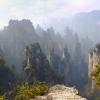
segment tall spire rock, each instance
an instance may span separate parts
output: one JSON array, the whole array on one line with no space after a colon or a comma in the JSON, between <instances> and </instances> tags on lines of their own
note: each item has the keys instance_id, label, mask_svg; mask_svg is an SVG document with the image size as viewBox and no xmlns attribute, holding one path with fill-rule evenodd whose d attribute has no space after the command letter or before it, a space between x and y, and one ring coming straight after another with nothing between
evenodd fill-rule
<instances>
[{"instance_id":1,"label":"tall spire rock","mask_svg":"<svg viewBox=\"0 0 100 100\"><path fill-rule=\"evenodd\" d=\"M97 44L95 48L91 50L91 52L89 54L89 76L91 72L96 69L96 66L100 64L100 43L98 44ZM91 86L92 84L92 89L94 89L94 81L92 79Z\"/></svg>"},{"instance_id":2,"label":"tall spire rock","mask_svg":"<svg viewBox=\"0 0 100 100\"><path fill-rule=\"evenodd\" d=\"M52 76L50 67L49 62L46 57L44 53L42 51L39 44L37 43L33 43L35 44L32 44L28 47L26 47L25 52L25 62L24 69L26 70L24 70L26 74L27 80L27 81L31 83L32 82L36 80L41 81L45 81L49 83L50 82L52 82L51 76Z\"/></svg>"},{"instance_id":3,"label":"tall spire rock","mask_svg":"<svg viewBox=\"0 0 100 100\"><path fill-rule=\"evenodd\" d=\"M97 66L100 62L100 43L98 44L97 44L95 48L91 50L91 52L89 54L89 71L90 71L96 68L96 64Z\"/></svg>"},{"instance_id":4,"label":"tall spire rock","mask_svg":"<svg viewBox=\"0 0 100 100\"><path fill-rule=\"evenodd\" d=\"M26 66L23 67L25 67L24 70L26 70L30 69L30 58L29 60L30 54L29 56L30 52L28 45L25 49L25 57L24 61L26 61Z\"/></svg>"},{"instance_id":5,"label":"tall spire rock","mask_svg":"<svg viewBox=\"0 0 100 100\"><path fill-rule=\"evenodd\" d=\"M48 51L48 59L50 65L51 63L51 58L52 48L49 48Z\"/></svg>"},{"instance_id":6,"label":"tall spire rock","mask_svg":"<svg viewBox=\"0 0 100 100\"><path fill-rule=\"evenodd\" d=\"M65 59L65 54L64 49L62 49L61 56L61 60Z\"/></svg>"}]
</instances>

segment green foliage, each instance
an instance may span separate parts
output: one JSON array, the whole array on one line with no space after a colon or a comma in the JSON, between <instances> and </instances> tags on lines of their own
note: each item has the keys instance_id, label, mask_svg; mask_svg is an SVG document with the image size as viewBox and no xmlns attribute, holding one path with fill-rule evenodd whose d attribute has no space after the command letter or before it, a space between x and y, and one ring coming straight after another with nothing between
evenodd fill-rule
<instances>
[{"instance_id":1,"label":"green foliage","mask_svg":"<svg viewBox=\"0 0 100 100\"><path fill-rule=\"evenodd\" d=\"M15 100L29 100L30 96L31 98L32 92L32 91L29 85L27 84L29 83L23 83L25 84L17 85L17 90L18 92L16 96L15 95Z\"/></svg>"},{"instance_id":2,"label":"green foliage","mask_svg":"<svg viewBox=\"0 0 100 100\"><path fill-rule=\"evenodd\" d=\"M92 71L90 75L91 75L91 76L95 81L96 86L99 87L100 87L100 65L97 65L95 69Z\"/></svg>"},{"instance_id":3,"label":"green foliage","mask_svg":"<svg viewBox=\"0 0 100 100\"><path fill-rule=\"evenodd\" d=\"M4 96L0 96L0 100L4 100Z\"/></svg>"},{"instance_id":4,"label":"green foliage","mask_svg":"<svg viewBox=\"0 0 100 100\"><path fill-rule=\"evenodd\" d=\"M44 82L37 82L39 81L35 82L32 86L33 91L34 90L39 90L35 92L39 93L37 94L39 95L43 95L47 93L48 91L48 85Z\"/></svg>"},{"instance_id":5,"label":"green foliage","mask_svg":"<svg viewBox=\"0 0 100 100\"><path fill-rule=\"evenodd\" d=\"M17 95L15 96L15 100L30 100L28 99L33 98L38 95L43 95L47 93L48 91L48 85L44 82L36 82L31 85L27 84L29 83L20 84L22 85L17 85Z\"/></svg>"}]
</instances>

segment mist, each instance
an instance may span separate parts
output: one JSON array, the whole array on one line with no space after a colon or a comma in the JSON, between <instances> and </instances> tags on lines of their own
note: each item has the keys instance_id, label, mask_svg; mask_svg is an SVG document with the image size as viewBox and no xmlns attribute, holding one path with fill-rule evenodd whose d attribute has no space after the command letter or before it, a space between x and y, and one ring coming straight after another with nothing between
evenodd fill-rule
<instances>
[{"instance_id":1,"label":"mist","mask_svg":"<svg viewBox=\"0 0 100 100\"><path fill-rule=\"evenodd\" d=\"M81 98L83 97L89 100L95 100L100 97L100 91L98 87L100 87L99 83L100 73L99 68L100 70L100 59L99 55L100 51L100 10L100 1L96 0L61 0L29 0L31 1L23 0L4 0L0 2L0 94L2 98L7 98L7 100L26 100L35 99L39 96L47 99L50 93L56 90L58 97L59 95L59 90L61 90L61 96L65 89L70 89L66 93L70 90L70 94L72 95L72 90L75 94ZM73 87L77 88L77 93L76 91ZM51 95L52 99L55 94ZM65 100L62 97L61 100ZM93 81L92 77L95 78ZM74 100L76 99L74 96Z\"/></svg>"}]
</instances>

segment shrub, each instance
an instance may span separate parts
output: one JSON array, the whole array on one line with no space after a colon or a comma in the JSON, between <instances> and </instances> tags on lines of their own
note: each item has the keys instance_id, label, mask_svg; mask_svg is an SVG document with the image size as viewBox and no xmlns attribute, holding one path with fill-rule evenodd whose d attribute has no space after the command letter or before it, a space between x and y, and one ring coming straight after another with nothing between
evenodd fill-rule
<instances>
[{"instance_id":1,"label":"shrub","mask_svg":"<svg viewBox=\"0 0 100 100\"><path fill-rule=\"evenodd\" d=\"M0 100L4 100L4 97L2 96L0 96Z\"/></svg>"},{"instance_id":2,"label":"shrub","mask_svg":"<svg viewBox=\"0 0 100 100\"><path fill-rule=\"evenodd\" d=\"M33 91L34 90L38 90L36 91L38 95L43 95L47 93L48 91L48 85L44 82L35 82L32 86Z\"/></svg>"},{"instance_id":3,"label":"shrub","mask_svg":"<svg viewBox=\"0 0 100 100\"><path fill-rule=\"evenodd\" d=\"M91 74L90 74L93 79L95 80L95 85L98 87L100 87L100 65L97 65L95 69L91 71Z\"/></svg>"},{"instance_id":4,"label":"shrub","mask_svg":"<svg viewBox=\"0 0 100 100\"><path fill-rule=\"evenodd\" d=\"M48 91L48 85L44 82L36 82L31 85L27 84L29 83L24 83L20 85L17 85L17 93L15 97L15 100L30 100L28 99L33 98L38 95L43 95L47 93Z\"/></svg>"}]
</instances>

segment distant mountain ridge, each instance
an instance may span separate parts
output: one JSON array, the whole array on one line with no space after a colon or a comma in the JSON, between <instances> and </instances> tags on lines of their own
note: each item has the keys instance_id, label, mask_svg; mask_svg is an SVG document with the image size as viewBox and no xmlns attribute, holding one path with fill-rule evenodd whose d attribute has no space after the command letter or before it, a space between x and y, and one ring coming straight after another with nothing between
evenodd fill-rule
<instances>
[{"instance_id":1,"label":"distant mountain ridge","mask_svg":"<svg viewBox=\"0 0 100 100\"><path fill-rule=\"evenodd\" d=\"M100 10L94 10L96 11L87 12L79 13L72 17L71 20L69 17L70 21L68 22L68 26L74 30L74 31L78 32L81 37L88 37L97 42L98 40L99 42L100 36Z\"/></svg>"},{"instance_id":2,"label":"distant mountain ridge","mask_svg":"<svg viewBox=\"0 0 100 100\"><path fill-rule=\"evenodd\" d=\"M69 17L66 16L66 19L65 17L60 19L59 20L55 19L54 20L50 22L50 26L51 25L56 29L54 30L61 32L59 33L64 34L64 31L63 31L66 26L70 27L73 31L78 33L80 37L88 37L97 43L100 39L100 10L95 10L93 11L87 12L83 12L77 13Z\"/></svg>"},{"instance_id":3,"label":"distant mountain ridge","mask_svg":"<svg viewBox=\"0 0 100 100\"><path fill-rule=\"evenodd\" d=\"M4 52L4 56L9 64L16 65L17 65L18 68L21 68L18 66L21 66L21 61L22 63L24 53L23 53L25 46L37 41L38 41L39 37L36 33L33 24L32 26L32 22L29 20L24 19L20 21L18 20L10 20L8 24L9 25L5 27L4 30L0 31L0 47L3 51Z\"/></svg>"}]
</instances>

